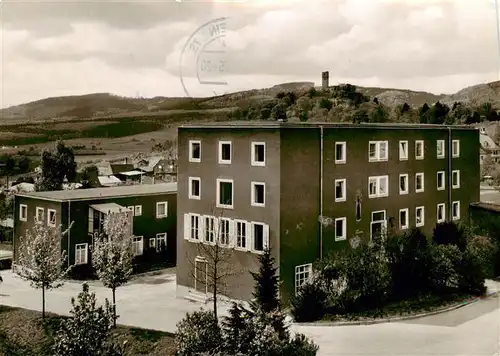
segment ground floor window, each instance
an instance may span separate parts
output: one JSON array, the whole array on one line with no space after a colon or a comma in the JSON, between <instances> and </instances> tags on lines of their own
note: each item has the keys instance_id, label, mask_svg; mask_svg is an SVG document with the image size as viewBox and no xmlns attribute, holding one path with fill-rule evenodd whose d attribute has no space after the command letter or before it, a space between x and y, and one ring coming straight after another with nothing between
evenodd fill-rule
<instances>
[{"instance_id":1,"label":"ground floor window","mask_svg":"<svg viewBox=\"0 0 500 356\"><path fill-rule=\"evenodd\" d=\"M297 294L301 286L302 286L308 282L309 282L312 276L312 264L303 264L305 265L300 265L295 267L295 293Z\"/></svg>"},{"instance_id":2,"label":"ground floor window","mask_svg":"<svg viewBox=\"0 0 500 356\"><path fill-rule=\"evenodd\" d=\"M167 244L167 233L160 233L156 235L156 249L158 252L166 250Z\"/></svg>"},{"instance_id":3,"label":"ground floor window","mask_svg":"<svg viewBox=\"0 0 500 356\"><path fill-rule=\"evenodd\" d=\"M135 256L144 254L143 253L143 237L141 236L134 236L132 239L132 251Z\"/></svg>"},{"instance_id":4,"label":"ground floor window","mask_svg":"<svg viewBox=\"0 0 500 356\"><path fill-rule=\"evenodd\" d=\"M88 245L87 243L84 243L80 244L76 244L75 247L75 265L87 264L88 262Z\"/></svg>"}]
</instances>

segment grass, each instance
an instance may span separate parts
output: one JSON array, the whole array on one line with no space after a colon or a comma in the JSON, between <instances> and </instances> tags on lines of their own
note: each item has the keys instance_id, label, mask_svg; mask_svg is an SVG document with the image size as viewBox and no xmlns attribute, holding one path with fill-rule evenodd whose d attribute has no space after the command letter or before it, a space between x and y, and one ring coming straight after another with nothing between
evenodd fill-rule
<instances>
[{"instance_id":1,"label":"grass","mask_svg":"<svg viewBox=\"0 0 500 356\"><path fill-rule=\"evenodd\" d=\"M53 341L53 337L58 326L65 317L58 316L50 313L43 323L40 312L0 305L0 355L19 356L47 356L52 355L51 348ZM139 355L162 356L175 355L174 334L159 331L128 327L124 326L118 326L118 328L113 332L117 342L121 344L127 340L126 355Z\"/></svg>"}]
</instances>

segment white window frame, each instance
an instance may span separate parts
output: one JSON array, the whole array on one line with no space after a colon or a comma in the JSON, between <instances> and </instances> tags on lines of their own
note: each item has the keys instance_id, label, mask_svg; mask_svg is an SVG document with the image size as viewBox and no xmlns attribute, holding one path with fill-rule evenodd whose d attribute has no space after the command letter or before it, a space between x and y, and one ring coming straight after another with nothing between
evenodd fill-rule
<instances>
[{"instance_id":1,"label":"white window frame","mask_svg":"<svg viewBox=\"0 0 500 356\"><path fill-rule=\"evenodd\" d=\"M415 210L415 225L416 227L420 227L424 226L425 222L425 207L423 206L417 206ZM421 222L418 222L418 212L421 211Z\"/></svg>"},{"instance_id":2,"label":"white window frame","mask_svg":"<svg viewBox=\"0 0 500 356\"><path fill-rule=\"evenodd\" d=\"M369 158L369 162L379 162L388 161L388 149L389 151L388 141L369 141L369 147L368 152ZM371 157L370 152L370 147L371 145L375 145L375 157ZM385 156L382 156L381 153L382 151L380 146L385 145L386 149L385 152Z\"/></svg>"},{"instance_id":3,"label":"white window frame","mask_svg":"<svg viewBox=\"0 0 500 356\"><path fill-rule=\"evenodd\" d=\"M403 209L400 209L399 212L399 228L402 230L408 229L409 227L409 209L407 208ZM404 213L405 215L405 220L404 223L401 219L401 213Z\"/></svg>"},{"instance_id":4,"label":"white window frame","mask_svg":"<svg viewBox=\"0 0 500 356\"><path fill-rule=\"evenodd\" d=\"M425 177L424 172L420 172L415 174L415 191L416 193L420 193L425 191ZM418 181L418 177L421 177L421 187L422 188L418 189L418 184L417 186Z\"/></svg>"},{"instance_id":5,"label":"white window frame","mask_svg":"<svg viewBox=\"0 0 500 356\"><path fill-rule=\"evenodd\" d=\"M221 164L231 164L232 160L233 153L232 146L232 141L219 141L218 146L218 163ZM230 149L230 156L229 160L225 160L222 155L223 151L222 149L223 145L229 145Z\"/></svg>"},{"instance_id":6,"label":"white window frame","mask_svg":"<svg viewBox=\"0 0 500 356\"><path fill-rule=\"evenodd\" d=\"M168 202L164 201L162 202L156 202L156 217L157 219L164 218L168 217ZM158 214L158 208L160 205L164 205L165 209L163 210L165 210L164 214Z\"/></svg>"},{"instance_id":7,"label":"white window frame","mask_svg":"<svg viewBox=\"0 0 500 356\"><path fill-rule=\"evenodd\" d=\"M156 238L149 238L149 248L155 248L153 249L157 250L156 247Z\"/></svg>"},{"instance_id":8,"label":"white window frame","mask_svg":"<svg viewBox=\"0 0 500 356\"><path fill-rule=\"evenodd\" d=\"M143 254L144 246L144 240L143 236L132 236L132 252L134 256L139 256ZM135 246L135 244L139 244L139 248L137 252Z\"/></svg>"},{"instance_id":9,"label":"white window frame","mask_svg":"<svg viewBox=\"0 0 500 356\"><path fill-rule=\"evenodd\" d=\"M188 198L194 200L200 200L201 198L201 178L199 177L189 177L188 182ZM199 195L195 195L193 194L193 190L192 188L193 182L198 182L198 189Z\"/></svg>"},{"instance_id":10,"label":"white window frame","mask_svg":"<svg viewBox=\"0 0 500 356\"><path fill-rule=\"evenodd\" d=\"M19 209L19 220L22 221L27 221L28 211L28 206L25 204L20 204ZM25 213L23 217L23 208Z\"/></svg>"},{"instance_id":11,"label":"white window frame","mask_svg":"<svg viewBox=\"0 0 500 356\"><path fill-rule=\"evenodd\" d=\"M38 207L37 205L35 213L35 221L39 222L43 222L45 218L45 209L42 207ZM41 214L41 219L39 219L39 211L41 211L42 215Z\"/></svg>"},{"instance_id":12,"label":"white window frame","mask_svg":"<svg viewBox=\"0 0 500 356\"><path fill-rule=\"evenodd\" d=\"M416 140L415 143L415 159L418 160L423 160L425 156L425 151L424 140ZM422 150L421 148L422 155L418 155L418 146L421 145Z\"/></svg>"},{"instance_id":13,"label":"white window frame","mask_svg":"<svg viewBox=\"0 0 500 356\"><path fill-rule=\"evenodd\" d=\"M190 140L189 143L189 162L196 163L200 163L201 161L201 156L202 152L201 151L202 149L201 144L201 140ZM200 148L199 153L200 151L200 157L198 158L194 158L193 155L194 151L193 146L194 144L198 144Z\"/></svg>"},{"instance_id":14,"label":"white window frame","mask_svg":"<svg viewBox=\"0 0 500 356\"><path fill-rule=\"evenodd\" d=\"M445 140L437 140L436 145L436 155L438 159L442 159L445 158L446 154L445 149ZM439 150L440 144L442 147L441 153L440 155Z\"/></svg>"},{"instance_id":15,"label":"white window frame","mask_svg":"<svg viewBox=\"0 0 500 356\"><path fill-rule=\"evenodd\" d=\"M442 223L446 221L446 214L445 207L445 203L439 203L437 204L437 208L436 215L437 223ZM442 212L442 216L441 220L439 217L441 211Z\"/></svg>"},{"instance_id":16,"label":"white window frame","mask_svg":"<svg viewBox=\"0 0 500 356\"><path fill-rule=\"evenodd\" d=\"M258 207L265 207L266 199L266 186L265 182L260 182L252 181L251 184L251 206ZM256 202L256 194L255 190L258 185L264 186L263 187L263 201L262 203Z\"/></svg>"},{"instance_id":17,"label":"white window frame","mask_svg":"<svg viewBox=\"0 0 500 356\"><path fill-rule=\"evenodd\" d=\"M232 226L233 220L226 218L222 217L218 219L218 224L216 224L217 228L216 238L218 239L218 242L221 247L228 247L232 246ZM223 231L223 224L227 224L227 231Z\"/></svg>"},{"instance_id":18,"label":"white window frame","mask_svg":"<svg viewBox=\"0 0 500 356\"><path fill-rule=\"evenodd\" d=\"M346 142L335 142L334 149L334 154L335 164L345 164L346 162ZM337 159L337 147L341 147L342 151L341 158L339 159Z\"/></svg>"},{"instance_id":19,"label":"white window frame","mask_svg":"<svg viewBox=\"0 0 500 356\"><path fill-rule=\"evenodd\" d=\"M198 243L203 241L205 237L204 236L203 218L205 217L199 214L189 213L184 215L184 238L189 241ZM192 218L196 218L198 222L197 232L198 238L199 239L192 238L193 228L192 222Z\"/></svg>"},{"instance_id":20,"label":"white window frame","mask_svg":"<svg viewBox=\"0 0 500 356\"><path fill-rule=\"evenodd\" d=\"M408 154L409 150L408 141L406 140L400 140L399 143L399 160L402 161L407 161L409 156ZM407 146L406 147L406 153L405 150L403 149L403 145Z\"/></svg>"},{"instance_id":21,"label":"white window frame","mask_svg":"<svg viewBox=\"0 0 500 356\"><path fill-rule=\"evenodd\" d=\"M134 208L133 212L133 216L142 216L142 205L135 205Z\"/></svg>"},{"instance_id":22,"label":"white window frame","mask_svg":"<svg viewBox=\"0 0 500 356\"><path fill-rule=\"evenodd\" d=\"M254 166L265 166L266 164L266 143L264 142L252 142L251 145L251 165ZM263 146L264 148L264 160L261 162L256 160L257 157L256 156L255 151L257 146Z\"/></svg>"},{"instance_id":23,"label":"white window frame","mask_svg":"<svg viewBox=\"0 0 500 356\"><path fill-rule=\"evenodd\" d=\"M205 244L209 244L214 245L218 236L217 234L218 230L218 220L216 217L209 215L200 216L201 221L199 221L199 228L202 229L201 234L199 231L199 240ZM207 219L210 221L207 223ZM194 239L194 241L199 241L195 239ZM196 214L190 214L193 215L198 215ZM207 227L209 229L207 232ZM191 240L191 233L190 238Z\"/></svg>"},{"instance_id":24,"label":"white window frame","mask_svg":"<svg viewBox=\"0 0 500 356\"><path fill-rule=\"evenodd\" d=\"M269 248L269 227L268 225L261 222L256 222L252 221L251 223L250 221L251 235L251 251L254 253L259 254L263 254L265 249ZM257 250L255 248L255 225L262 225L263 227L263 251Z\"/></svg>"},{"instance_id":25,"label":"white window frame","mask_svg":"<svg viewBox=\"0 0 500 356\"><path fill-rule=\"evenodd\" d=\"M341 241L346 240L347 236L347 219L346 217L342 217L340 218L336 218L334 222L334 227L335 241ZM337 223L340 222L342 223L342 234L341 236L337 236Z\"/></svg>"},{"instance_id":26,"label":"white window frame","mask_svg":"<svg viewBox=\"0 0 500 356\"><path fill-rule=\"evenodd\" d=\"M334 184L335 203L336 202L345 202L347 197L346 196L347 191L346 184L346 179L335 179ZM342 184L342 195L341 197L337 197L337 185L338 183Z\"/></svg>"},{"instance_id":27,"label":"white window frame","mask_svg":"<svg viewBox=\"0 0 500 356\"><path fill-rule=\"evenodd\" d=\"M235 239L234 243L236 251L237 250L244 251L248 251L250 248L249 244L251 243L249 234L249 230L248 226L250 225L247 221L243 220L235 219L234 222L234 228L235 234L234 232ZM244 245L239 242L243 240L239 238L243 237L243 235L239 235L238 232L238 224L242 224L242 231L244 231L244 237L245 243Z\"/></svg>"},{"instance_id":28,"label":"white window frame","mask_svg":"<svg viewBox=\"0 0 500 356\"><path fill-rule=\"evenodd\" d=\"M159 251L160 245L161 247L160 241L164 241L165 245L165 249L167 249L167 233L165 232L163 233L157 233L156 235L155 244L156 251Z\"/></svg>"},{"instance_id":29,"label":"white window frame","mask_svg":"<svg viewBox=\"0 0 500 356\"><path fill-rule=\"evenodd\" d=\"M232 179L228 179L218 178L216 181L216 207L228 209L233 209L234 205L234 180ZM223 183L231 183L232 187L231 194L232 192L231 201L232 205L221 204L219 200L220 198L220 184Z\"/></svg>"},{"instance_id":30,"label":"white window frame","mask_svg":"<svg viewBox=\"0 0 500 356\"><path fill-rule=\"evenodd\" d=\"M48 209L47 212L47 225L51 227L55 227L56 225L57 213L55 209ZM50 216L52 212L54 215L54 219L51 219Z\"/></svg>"},{"instance_id":31,"label":"white window frame","mask_svg":"<svg viewBox=\"0 0 500 356\"><path fill-rule=\"evenodd\" d=\"M409 175L407 174L400 174L399 177L399 183L398 181L399 187L399 193L400 195L404 195L409 194ZM405 182L405 185L406 189L404 190L401 189L401 178L404 178Z\"/></svg>"},{"instance_id":32,"label":"white window frame","mask_svg":"<svg viewBox=\"0 0 500 356\"><path fill-rule=\"evenodd\" d=\"M453 201L452 204L452 220L460 220L460 201ZM455 206L456 208L457 214L455 214Z\"/></svg>"},{"instance_id":33,"label":"white window frame","mask_svg":"<svg viewBox=\"0 0 500 356\"><path fill-rule=\"evenodd\" d=\"M368 178L368 194L369 198L374 198L387 197L389 194L389 177L390 176L387 175L383 176L373 176ZM387 182L387 190L385 193L381 193L381 189L380 188L381 186L380 181L385 179ZM375 187L376 193L372 194L370 190L370 183L372 182L375 181Z\"/></svg>"},{"instance_id":34,"label":"white window frame","mask_svg":"<svg viewBox=\"0 0 500 356\"><path fill-rule=\"evenodd\" d=\"M75 244L75 265L83 265L88 263L88 243L82 243L78 244ZM85 251L84 256L83 254L84 260L84 261L79 260L78 256L79 257L82 257L80 256L78 251L83 251L81 250ZM83 250L82 248L83 246Z\"/></svg>"},{"instance_id":35,"label":"white window frame","mask_svg":"<svg viewBox=\"0 0 500 356\"><path fill-rule=\"evenodd\" d=\"M452 187L453 189L457 189L460 188L460 170L453 170L452 173ZM454 177L457 176L456 181L457 184L455 184L455 180Z\"/></svg>"},{"instance_id":36,"label":"white window frame","mask_svg":"<svg viewBox=\"0 0 500 356\"><path fill-rule=\"evenodd\" d=\"M295 294L297 295L301 287L307 283L309 283L312 279L313 272L311 263L307 264L301 265L295 267L295 274L294 278L295 284Z\"/></svg>"},{"instance_id":37,"label":"white window frame","mask_svg":"<svg viewBox=\"0 0 500 356\"><path fill-rule=\"evenodd\" d=\"M453 158L457 158L460 157L460 140L456 139L452 140L452 156Z\"/></svg>"},{"instance_id":38,"label":"white window frame","mask_svg":"<svg viewBox=\"0 0 500 356\"><path fill-rule=\"evenodd\" d=\"M437 181L436 182L437 189L438 191L442 191L446 189L446 178L445 171L438 171L436 177ZM439 176L442 175L442 181L443 185L441 187L439 184Z\"/></svg>"}]
</instances>

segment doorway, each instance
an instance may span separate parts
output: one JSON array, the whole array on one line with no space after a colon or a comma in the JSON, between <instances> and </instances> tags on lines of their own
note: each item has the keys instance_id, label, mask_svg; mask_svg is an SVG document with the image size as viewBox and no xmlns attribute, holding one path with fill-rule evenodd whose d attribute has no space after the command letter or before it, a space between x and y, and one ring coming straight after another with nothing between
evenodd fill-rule
<instances>
[{"instance_id":1,"label":"doorway","mask_svg":"<svg viewBox=\"0 0 500 356\"><path fill-rule=\"evenodd\" d=\"M375 236L376 237L380 237L385 238L387 224L386 219L386 212L387 211L384 210L380 211L372 212L372 219L370 227L370 239L373 240Z\"/></svg>"},{"instance_id":2,"label":"doorway","mask_svg":"<svg viewBox=\"0 0 500 356\"><path fill-rule=\"evenodd\" d=\"M207 260L203 257L199 256L195 258L194 273L194 286L196 291L204 294L208 294L207 285L207 281L208 267Z\"/></svg>"}]
</instances>

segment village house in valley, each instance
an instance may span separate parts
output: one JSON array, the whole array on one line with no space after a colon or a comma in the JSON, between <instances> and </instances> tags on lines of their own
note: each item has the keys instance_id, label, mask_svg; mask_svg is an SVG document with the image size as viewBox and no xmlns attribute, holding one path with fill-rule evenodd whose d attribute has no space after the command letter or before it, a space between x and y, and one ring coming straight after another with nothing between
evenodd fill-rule
<instances>
[{"instance_id":1,"label":"village house in valley","mask_svg":"<svg viewBox=\"0 0 500 356\"><path fill-rule=\"evenodd\" d=\"M378 234L418 227L429 235L438 222L467 220L469 205L480 200L479 185L479 130L465 126L381 124L245 122L234 123L187 125L178 129L178 207L177 282L179 295L206 293L206 286L197 282L194 273L205 268L198 244L209 240L215 225L229 248L233 249L232 262L236 269L255 271L258 267L258 257L269 245L277 261L281 282L280 297L286 302L311 275L313 262L336 249L345 247L355 235L367 240ZM244 300L252 298L253 282L250 273L244 273L227 282L227 296Z\"/></svg>"},{"instance_id":2,"label":"village house in valley","mask_svg":"<svg viewBox=\"0 0 500 356\"><path fill-rule=\"evenodd\" d=\"M135 261L137 265L150 263L149 259L160 253L166 264L174 265L176 260L176 207L177 183L164 183L163 184L139 185L59 191L19 193L15 196L14 209L14 263L16 262L20 236L38 220L55 227L61 225L64 231L72 221L73 226L61 242L61 248L67 252L69 265L75 265L75 269L84 274L90 270L91 262L91 247L95 236L102 232L104 219L106 214L123 211L130 211L133 218L133 250L136 256Z\"/></svg>"}]
</instances>

